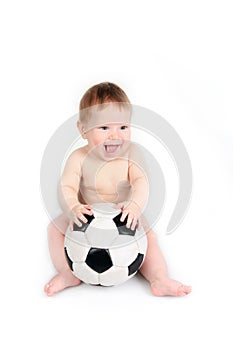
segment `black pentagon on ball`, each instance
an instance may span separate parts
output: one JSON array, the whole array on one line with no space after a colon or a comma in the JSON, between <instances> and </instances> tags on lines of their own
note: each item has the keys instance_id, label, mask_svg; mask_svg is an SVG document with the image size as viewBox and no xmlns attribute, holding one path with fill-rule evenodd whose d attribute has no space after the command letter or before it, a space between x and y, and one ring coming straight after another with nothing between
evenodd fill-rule
<instances>
[{"instance_id":1,"label":"black pentagon on ball","mask_svg":"<svg viewBox=\"0 0 233 350\"><path fill-rule=\"evenodd\" d=\"M128 267L128 276L132 275L133 273L137 272L141 265L142 264L144 255L140 253L139 252L136 258Z\"/></svg>"},{"instance_id":2,"label":"black pentagon on ball","mask_svg":"<svg viewBox=\"0 0 233 350\"><path fill-rule=\"evenodd\" d=\"M88 227L92 221L95 217L93 215L89 216L91 215L84 215L87 220L87 223L85 223L80 220L82 225L82 226L79 227L75 222L73 225L73 231L78 231L85 232Z\"/></svg>"},{"instance_id":3,"label":"black pentagon on ball","mask_svg":"<svg viewBox=\"0 0 233 350\"><path fill-rule=\"evenodd\" d=\"M136 228L133 230L129 228L126 227L128 215L123 222L119 220L121 219L122 213L121 213L114 217L113 220L115 223L118 230L118 233L121 235L127 235L134 236L136 232Z\"/></svg>"},{"instance_id":4,"label":"black pentagon on ball","mask_svg":"<svg viewBox=\"0 0 233 350\"><path fill-rule=\"evenodd\" d=\"M64 249L65 253L65 256L68 264L71 270L73 271L73 263L68 254L66 246Z\"/></svg>"},{"instance_id":5,"label":"black pentagon on ball","mask_svg":"<svg viewBox=\"0 0 233 350\"><path fill-rule=\"evenodd\" d=\"M95 248L91 248L89 251L85 261L88 266L98 273L101 273L106 271L112 267L113 265L110 255L109 250L107 249Z\"/></svg>"}]
</instances>

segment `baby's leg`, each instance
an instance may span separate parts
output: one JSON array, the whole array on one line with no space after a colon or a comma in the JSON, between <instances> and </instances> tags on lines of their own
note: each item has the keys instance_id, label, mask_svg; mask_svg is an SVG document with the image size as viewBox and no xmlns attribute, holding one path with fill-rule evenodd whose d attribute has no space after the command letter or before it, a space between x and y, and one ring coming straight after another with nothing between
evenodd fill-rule
<instances>
[{"instance_id":1,"label":"baby's leg","mask_svg":"<svg viewBox=\"0 0 233 350\"><path fill-rule=\"evenodd\" d=\"M159 296L171 295L174 296L183 296L191 292L191 287L183 284L175 280L169 279L168 275L166 263L163 255L159 247L157 240L156 234L151 230L147 234L148 244L147 253L143 264L140 270L141 274L148 280L151 286L151 290L154 295Z\"/></svg>"},{"instance_id":2,"label":"baby's leg","mask_svg":"<svg viewBox=\"0 0 233 350\"><path fill-rule=\"evenodd\" d=\"M47 295L51 296L67 287L74 286L80 284L80 280L73 275L67 263L64 251L64 235L68 227L69 223L64 215L61 215L48 225L48 240L50 253L52 261L58 273L58 274L53 277L50 282L46 284L44 289Z\"/></svg>"}]
</instances>

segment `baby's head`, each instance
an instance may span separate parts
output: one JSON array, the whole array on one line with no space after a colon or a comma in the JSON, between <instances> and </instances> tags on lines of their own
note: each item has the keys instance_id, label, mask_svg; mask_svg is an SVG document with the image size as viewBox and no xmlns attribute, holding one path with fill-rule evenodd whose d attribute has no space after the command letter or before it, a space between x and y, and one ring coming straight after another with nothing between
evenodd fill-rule
<instances>
[{"instance_id":1,"label":"baby's head","mask_svg":"<svg viewBox=\"0 0 233 350\"><path fill-rule=\"evenodd\" d=\"M124 110L126 112L131 116L131 105L129 100L126 94L120 87L113 83L108 82L104 82L95 85L88 89L81 99L79 106L79 121L84 125L91 122L92 126L93 124L97 125L99 121L96 116L101 114L100 112L104 110L110 106L120 111ZM104 122L113 123L115 120L112 112L109 116L109 120L104 121L100 120L100 125Z\"/></svg>"},{"instance_id":2,"label":"baby's head","mask_svg":"<svg viewBox=\"0 0 233 350\"><path fill-rule=\"evenodd\" d=\"M131 116L131 105L127 96L123 90L115 84L107 82L105 82L93 86L85 93L80 102L80 111L78 125L79 129L82 134L83 138L87 139L88 143L92 148L101 144L112 143L112 145L130 139L130 128L129 128ZM112 142L113 139L117 141Z\"/></svg>"}]
</instances>

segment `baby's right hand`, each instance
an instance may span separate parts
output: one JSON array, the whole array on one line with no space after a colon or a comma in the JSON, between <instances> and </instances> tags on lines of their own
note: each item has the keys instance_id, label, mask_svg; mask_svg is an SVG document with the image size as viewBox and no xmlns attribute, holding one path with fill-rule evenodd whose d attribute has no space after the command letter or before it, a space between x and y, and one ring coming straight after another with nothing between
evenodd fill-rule
<instances>
[{"instance_id":1,"label":"baby's right hand","mask_svg":"<svg viewBox=\"0 0 233 350\"><path fill-rule=\"evenodd\" d=\"M69 215L70 223L70 229L73 230L73 226L74 222L77 226L81 227L82 226L82 222L86 223L88 221L84 215L84 214L92 216L93 214L91 210L91 206L89 205L77 204L77 205L73 207Z\"/></svg>"}]
</instances>

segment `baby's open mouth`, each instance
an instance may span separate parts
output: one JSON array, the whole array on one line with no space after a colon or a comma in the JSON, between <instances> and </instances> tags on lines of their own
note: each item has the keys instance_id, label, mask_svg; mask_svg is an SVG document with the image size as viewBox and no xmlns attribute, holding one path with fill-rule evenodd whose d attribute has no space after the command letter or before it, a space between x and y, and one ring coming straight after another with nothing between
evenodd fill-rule
<instances>
[{"instance_id":1,"label":"baby's open mouth","mask_svg":"<svg viewBox=\"0 0 233 350\"><path fill-rule=\"evenodd\" d=\"M106 153L111 154L117 152L117 150L118 150L120 146L119 144L117 145L109 145L111 144L103 146L105 147L105 149Z\"/></svg>"},{"instance_id":2,"label":"baby's open mouth","mask_svg":"<svg viewBox=\"0 0 233 350\"><path fill-rule=\"evenodd\" d=\"M107 142L104 145L104 149L106 153L111 155L111 154L113 155L117 153L118 153L119 150L122 145L122 141L120 140L115 140Z\"/></svg>"}]
</instances>

